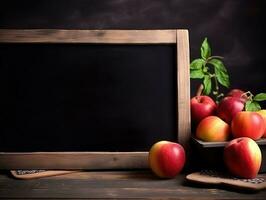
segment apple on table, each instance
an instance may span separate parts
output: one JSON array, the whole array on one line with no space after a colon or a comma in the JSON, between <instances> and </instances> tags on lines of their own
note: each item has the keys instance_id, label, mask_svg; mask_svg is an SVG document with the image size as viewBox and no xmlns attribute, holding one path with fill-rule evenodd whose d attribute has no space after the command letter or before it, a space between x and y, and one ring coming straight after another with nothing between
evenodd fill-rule
<instances>
[{"instance_id":1,"label":"apple on table","mask_svg":"<svg viewBox=\"0 0 266 200\"><path fill-rule=\"evenodd\" d=\"M149 159L149 165L152 170L158 177L163 178L173 178L179 174L183 168L185 164L186 158L186 156L184 148L179 144L174 142L166 141L159 141L152 146L149 152L148 161Z\"/></svg>"}]
</instances>

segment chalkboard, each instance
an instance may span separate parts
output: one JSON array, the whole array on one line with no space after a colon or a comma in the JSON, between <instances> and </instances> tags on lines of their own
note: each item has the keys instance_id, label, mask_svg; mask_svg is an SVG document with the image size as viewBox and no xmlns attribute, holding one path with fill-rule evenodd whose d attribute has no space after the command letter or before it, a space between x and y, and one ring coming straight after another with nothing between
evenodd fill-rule
<instances>
[{"instance_id":1,"label":"chalkboard","mask_svg":"<svg viewBox=\"0 0 266 200\"><path fill-rule=\"evenodd\" d=\"M177 30L145 31L109 31L25 30L0 30L0 66L1 110L0 157L0 168L68 168L99 168L140 167L146 166L145 158L149 149L153 143L162 140L178 141L178 132L185 126L188 132L190 124L189 119L185 119L185 124L178 123L180 119L188 116L189 107L180 97L178 83L180 76L188 77L184 74L180 75L178 64L178 46L176 40ZM54 155L67 157L67 163L65 160L58 164L43 165L40 164L49 161ZM82 155L93 155L88 165L87 160L80 164L74 163L69 154L78 159ZM25 159L25 154L36 160L27 165L21 164L19 156ZM103 155L113 159L113 163L100 163L96 160L103 158ZM189 94L189 81L183 90L188 90L185 95ZM16 165L10 165L10 159L15 160ZM118 158L124 155L126 160ZM36 164L38 159L42 161Z\"/></svg>"}]
</instances>

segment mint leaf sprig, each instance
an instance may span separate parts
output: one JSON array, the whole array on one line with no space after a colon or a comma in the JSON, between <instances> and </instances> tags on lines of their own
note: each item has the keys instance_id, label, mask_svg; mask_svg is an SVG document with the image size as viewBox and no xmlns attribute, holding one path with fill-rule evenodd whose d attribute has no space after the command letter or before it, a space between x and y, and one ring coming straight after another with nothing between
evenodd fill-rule
<instances>
[{"instance_id":1,"label":"mint leaf sprig","mask_svg":"<svg viewBox=\"0 0 266 200\"><path fill-rule=\"evenodd\" d=\"M204 85L203 92L204 95L209 95L212 91L212 93L215 97L217 104L219 100L219 99L225 95L223 93L219 93L219 85L221 85L227 88L229 88L230 84L229 77L227 70L224 65L222 61L223 57L219 56L211 56L211 49L209 44L207 38L205 38L201 46L201 58L198 58L192 61L190 65L190 78L195 79L202 79L203 87Z\"/></svg>"},{"instance_id":2,"label":"mint leaf sprig","mask_svg":"<svg viewBox=\"0 0 266 200\"><path fill-rule=\"evenodd\" d=\"M261 106L260 106L259 102L264 101L266 101L266 93L260 93L254 96L250 91L248 91L241 95L242 96L244 96L244 94L247 98L247 100L245 104L245 110L248 111L256 111L261 110Z\"/></svg>"}]
</instances>

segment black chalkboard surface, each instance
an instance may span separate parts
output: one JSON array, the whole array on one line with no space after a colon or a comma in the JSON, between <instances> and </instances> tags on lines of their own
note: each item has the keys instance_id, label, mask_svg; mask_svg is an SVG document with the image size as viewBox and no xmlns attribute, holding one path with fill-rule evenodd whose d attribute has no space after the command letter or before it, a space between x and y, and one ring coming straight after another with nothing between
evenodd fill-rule
<instances>
[{"instance_id":1,"label":"black chalkboard surface","mask_svg":"<svg viewBox=\"0 0 266 200\"><path fill-rule=\"evenodd\" d=\"M176 45L107 45L75 44L1 44L0 48L1 112L0 152L57 151L147 151L154 142L161 140L176 140L177 127L176 120Z\"/></svg>"},{"instance_id":2,"label":"black chalkboard surface","mask_svg":"<svg viewBox=\"0 0 266 200\"><path fill-rule=\"evenodd\" d=\"M153 143L162 140L176 141L188 149L190 137L190 103L189 58L189 39L187 30L74 30L52 29L0 29L0 71L1 107L0 118L1 122L0 139L0 169L111 169L148 168L148 151Z\"/></svg>"}]
</instances>

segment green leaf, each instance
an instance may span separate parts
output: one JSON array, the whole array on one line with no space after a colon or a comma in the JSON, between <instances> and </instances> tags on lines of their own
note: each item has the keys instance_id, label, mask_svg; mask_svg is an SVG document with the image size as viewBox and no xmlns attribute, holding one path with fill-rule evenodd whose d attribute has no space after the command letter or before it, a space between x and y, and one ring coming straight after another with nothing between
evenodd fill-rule
<instances>
[{"instance_id":1,"label":"green leaf","mask_svg":"<svg viewBox=\"0 0 266 200\"><path fill-rule=\"evenodd\" d=\"M203 94L208 95L211 93L212 86L211 77L209 75L205 75L204 78L203 83L204 87Z\"/></svg>"},{"instance_id":2,"label":"green leaf","mask_svg":"<svg viewBox=\"0 0 266 200\"><path fill-rule=\"evenodd\" d=\"M203 59L196 59L193 61L192 62L190 65L190 69L201 69L203 66L205 62Z\"/></svg>"},{"instance_id":3,"label":"green leaf","mask_svg":"<svg viewBox=\"0 0 266 200\"><path fill-rule=\"evenodd\" d=\"M256 101L265 101L266 99L266 93L260 93L256 95L253 99Z\"/></svg>"},{"instance_id":4,"label":"green leaf","mask_svg":"<svg viewBox=\"0 0 266 200\"><path fill-rule=\"evenodd\" d=\"M202 69L197 69L193 70L190 70L190 78L196 79L197 78L202 79L204 77L204 73L203 73Z\"/></svg>"},{"instance_id":5,"label":"green leaf","mask_svg":"<svg viewBox=\"0 0 266 200\"><path fill-rule=\"evenodd\" d=\"M228 73L223 71L220 71L215 68L215 74L219 83L227 88L229 88L230 84L229 77Z\"/></svg>"},{"instance_id":6,"label":"green leaf","mask_svg":"<svg viewBox=\"0 0 266 200\"><path fill-rule=\"evenodd\" d=\"M245 105L245 110L248 111L256 111L261 110L261 108L258 102L256 101L250 101L250 100L246 102Z\"/></svg>"},{"instance_id":7,"label":"green leaf","mask_svg":"<svg viewBox=\"0 0 266 200\"><path fill-rule=\"evenodd\" d=\"M230 84L229 76L227 71L222 61L218 59L212 58L214 59L209 60L208 63L213 65L214 67L215 74L219 83L224 86L228 88L229 88Z\"/></svg>"},{"instance_id":8,"label":"green leaf","mask_svg":"<svg viewBox=\"0 0 266 200\"><path fill-rule=\"evenodd\" d=\"M218 59L214 58L213 58L209 60L208 63L213 65L217 70L227 72L227 71L222 61Z\"/></svg>"},{"instance_id":9,"label":"green leaf","mask_svg":"<svg viewBox=\"0 0 266 200\"><path fill-rule=\"evenodd\" d=\"M201 57L206 60L207 59L211 56L211 49L209 44L207 38L205 38L201 46Z\"/></svg>"}]
</instances>

